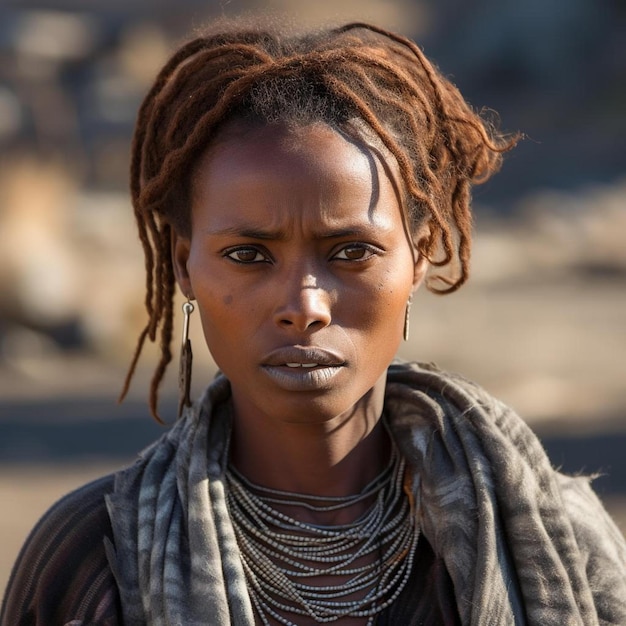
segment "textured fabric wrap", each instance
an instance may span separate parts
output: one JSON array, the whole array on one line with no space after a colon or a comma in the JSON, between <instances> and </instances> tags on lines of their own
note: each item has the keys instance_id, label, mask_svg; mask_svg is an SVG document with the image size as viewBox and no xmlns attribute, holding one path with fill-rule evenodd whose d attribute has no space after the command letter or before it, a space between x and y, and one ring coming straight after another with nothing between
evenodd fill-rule
<instances>
[{"instance_id":1,"label":"textured fabric wrap","mask_svg":"<svg viewBox=\"0 0 626 626\"><path fill-rule=\"evenodd\" d=\"M429 365L394 363L389 369L384 413L398 446L410 465L422 531L438 555L442 556L454 584L457 608L463 624L478 626L588 626L626 625L626 543L584 478L568 478L553 470L538 439L514 412L471 383ZM131 467L116 476L115 492L107 499L116 544L109 557L119 586L126 626L194 626L202 624L254 626L254 618L225 497L224 471L227 458L231 423L228 380L219 376L201 400Z\"/></svg>"}]
</instances>

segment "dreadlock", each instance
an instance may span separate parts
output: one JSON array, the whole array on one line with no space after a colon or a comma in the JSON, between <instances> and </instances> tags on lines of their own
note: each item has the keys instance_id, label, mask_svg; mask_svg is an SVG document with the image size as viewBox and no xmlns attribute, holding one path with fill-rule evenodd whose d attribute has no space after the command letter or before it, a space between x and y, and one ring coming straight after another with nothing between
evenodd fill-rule
<instances>
[{"instance_id":1,"label":"dreadlock","mask_svg":"<svg viewBox=\"0 0 626 626\"><path fill-rule=\"evenodd\" d=\"M519 137L503 136L470 108L457 89L432 66L415 42L367 23L353 23L302 36L287 36L276 30L256 27L228 29L195 38L177 51L161 70L139 111L132 145L130 193L145 255L147 324L140 336L120 398L125 397L145 340L160 341L161 356L150 385L149 407L157 421L158 389L171 358L175 279L170 251L172 228L184 235L190 235L189 195L190 173L200 157L222 128L231 121L266 125L282 123L305 124L324 122L335 128L353 132L356 124L370 129L396 161L404 185L406 221L412 228L427 222L429 235L418 243L419 251L435 266L456 266L455 278L437 274L438 287L429 281L431 292L448 293L455 291L468 279L471 234L470 185L484 181L499 168L503 152L513 147Z\"/></svg>"}]
</instances>

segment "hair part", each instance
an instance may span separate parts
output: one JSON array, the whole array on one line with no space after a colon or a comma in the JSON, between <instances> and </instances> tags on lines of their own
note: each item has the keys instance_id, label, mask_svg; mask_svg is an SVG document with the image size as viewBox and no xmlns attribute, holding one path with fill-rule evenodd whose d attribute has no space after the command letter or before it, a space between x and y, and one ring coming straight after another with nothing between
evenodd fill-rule
<instances>
[{"instance_id":1,"label":"hair part","mask_svg":"<svg viewBox=\"0 0 626 626\"><path fill-rule=\"evenodd\" d=\"M355 23L298 36L289 36L277 28L243 27L235 22L233 27L199 36L181 47L162 68L139 111L132 145L130 186L132 202L145 255L147 325L141 332L120 399L126 394L145 340L160 341L161 357L151 380L149 408L158 421L158 390L171 356L175 280L170 250L172 231L190 235L191 173L199 159L227 124L235 121L255 125L292 124L301 126L321 122L351 134L365 125L395 159L406 194L405 220L414 231L426 222L429 235L418 242L418 250L436 268L456 267L453 278L438 270L426 284L431 291L442 294L454 292L468 279L472 229L471 187L488 179L500 166L503 153L513 147L520 137L502 135L467 104L456 87L441 75L412 40L366 23Z\"/></svg>"}]
</instances>

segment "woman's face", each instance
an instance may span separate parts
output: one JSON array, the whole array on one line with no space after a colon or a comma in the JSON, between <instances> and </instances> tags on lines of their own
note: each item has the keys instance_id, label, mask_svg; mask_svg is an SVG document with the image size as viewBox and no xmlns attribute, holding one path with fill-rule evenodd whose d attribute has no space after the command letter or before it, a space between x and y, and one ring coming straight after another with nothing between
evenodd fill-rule
<instances>
[{"instance_id":1,"label":"woman's face","mask_svg":"<svg viewBox=\"0 0 626 626\"><path fill-rule=\"evenodd\" d=\"M208 347L216 363L231 382L236 418L259 419L320 423L382 403L385 371L395 354L402 334L407 300L424 275L425 261L416 263L403 223L397 187L375 152L347 138L322 123L302 128L265 127L234 135L225 135L207 151L197 166L192 180L191 238L176 237L173 249L176 273L183 292L196 299Z\"/></svg>"}]
</instances>

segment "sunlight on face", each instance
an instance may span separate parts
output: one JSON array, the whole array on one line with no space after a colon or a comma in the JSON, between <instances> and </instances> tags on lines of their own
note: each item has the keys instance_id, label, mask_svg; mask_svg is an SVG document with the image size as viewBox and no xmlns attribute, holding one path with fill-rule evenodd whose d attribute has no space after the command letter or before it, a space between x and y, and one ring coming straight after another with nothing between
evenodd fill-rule
<instances>
[{"instance_id":1,"label":"sunlight on face","mask_svg":"<svg viewBox=\"0 0 626 626\"><path fill-rule=\"evenodd\" d=\"M193 187L191 240L179 239L174 253L180 285L197 299L207 344L218 366L231 381L237 419L321 422L358 411L381 410L385 370L396 351L401 337L407 300L421 276L413 261L413 252L405 231L396 187L375 153L321 124L291 130L282 126L258 128L214 144L196 167Z\"/></svg>"}]
</instances>

